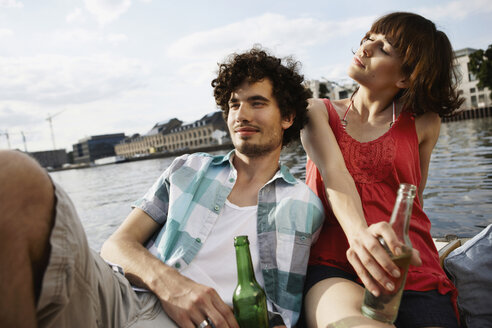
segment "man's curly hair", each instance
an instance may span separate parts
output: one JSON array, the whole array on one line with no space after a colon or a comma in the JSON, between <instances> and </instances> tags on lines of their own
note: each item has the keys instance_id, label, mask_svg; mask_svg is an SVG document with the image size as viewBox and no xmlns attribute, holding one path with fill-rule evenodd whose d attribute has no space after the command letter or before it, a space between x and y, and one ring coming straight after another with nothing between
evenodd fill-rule
<instances>
[{"instance_id":1,"label":"man's curly hair","mask_svg":"<svg viewBox=\"0 0 492 328\"><path fill-rule=\"evenodd\" d=\"M285 58L281 59L270 55L264 50L254 47L247 52L239 54L235 53L231 55L225 63L219 64L218 75L211 83L214 90L214 95L216 103L223 113L224 119L227 121L229 110L228 102L232 93L245 82L252 83L258 82L266 78L270 80L272 84L272 90L273 96L276 100L281 112L281 116L284 118L294 114L295 116L292 126L285 130L283 135L282 146L286 145L293 140L299 140L300 131L307 122L307 101L312 95L311 91L303 86L304 77L299 72L300 63L290 58Z\"/></svg>"}]
</instances>

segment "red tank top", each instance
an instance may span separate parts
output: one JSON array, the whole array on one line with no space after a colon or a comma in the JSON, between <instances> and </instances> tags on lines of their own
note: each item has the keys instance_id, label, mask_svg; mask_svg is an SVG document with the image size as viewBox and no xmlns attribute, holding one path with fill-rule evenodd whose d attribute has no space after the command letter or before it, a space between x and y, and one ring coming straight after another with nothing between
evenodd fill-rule
<instances>
[{"instance_id":1,"label":"red tank top","mask_svg":"<svg viewBox=\"0 0 492 328\"><path fill-rule=\"evenodd\" d=\"M324 100L329 116L329 122L343 155L346 166L354 179L359 194L362 201L363 209L368 225L384 220L389 221L396 197L397 191L400 183L410 183L419 187L421 176L419 157L419 147L414 118L410 112L402 112L394 124L385 134L373 141L361 143L351 137L345 130L341 124L339 115L328 100ZM423 211L419 198L415 198L410 225L409 234L413 247L419 251L423 263L421 267L410 266L405 287L406 290L425 291L437 289L442 295L451 292L454 300L457 294L455 287L447 277L439 263L438 253L430 233L431 222ZM325 265L334 266L356 275L346 257L348 243L344 233L328 203L322 179L314 163L308 159L306 169L306 182L310 187L321 199L325 208L326 217L318 242L312 246L309 265Z\"/></svg>"}]
</instances>

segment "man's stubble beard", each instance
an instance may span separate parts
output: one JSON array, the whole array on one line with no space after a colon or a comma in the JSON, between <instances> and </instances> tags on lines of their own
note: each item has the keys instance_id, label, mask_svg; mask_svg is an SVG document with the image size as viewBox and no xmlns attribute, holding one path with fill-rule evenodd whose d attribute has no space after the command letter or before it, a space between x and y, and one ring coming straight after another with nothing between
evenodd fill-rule
<instances>
[{"instance_id":1,"label":"man's stubble beard","mask_svg":"<svg viewBox=\"0 0 492 328\"><path fill-rule=\"evenodd\" d=\"M277 142L271 142L264 144L252 144L245 140L239 145L234 145L236 150L242 154L251 157L260 157L268 154L272 152L279 146L281 146L282 141L281 139Z\"/></svg>"}]
</instances>

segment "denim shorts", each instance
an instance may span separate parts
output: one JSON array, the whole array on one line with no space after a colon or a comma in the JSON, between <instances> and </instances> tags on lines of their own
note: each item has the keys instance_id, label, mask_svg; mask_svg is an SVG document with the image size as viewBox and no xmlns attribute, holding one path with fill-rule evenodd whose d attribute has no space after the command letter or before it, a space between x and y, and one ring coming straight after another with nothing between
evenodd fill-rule
<instances>
[{"instance_id":1,"label":"denim shorts","mask_svg":"<svg viewBox=\"0 0 492 328\"><path fill-rule=\"evenodd\" d=\"M37 305L37 319L39 327L67 327L76 328L99 327L177 327L172 320L168 318L156 296L150 292L136 293L124 275L115 271L95 252L88 245L85 233L74 207L69 197L57 184L53 182L56 201L56 210L54 222L50 237L50 244L51 248L49 262L44 274L40 296Z\"/></svg>"},{"instance_id":2,"label":"denim shorts","mask_svg":"<svg viewBox=\"0 0 492 328\"><path fill-rule=\"evenodd\" d=\"M459 327L452 303L451 298L449 294L443 295L439 294L437 290L423 291L415 291L405 290L403 294L397 319L394 324L398 328L434 327L457 328ZM304 294L308 292L310 288L320 281L329 278L341 278L349 280L361 285L356 276L338 268L321 265L316 265L308 267L305 285Z\"/></svg>"}]
</instances>

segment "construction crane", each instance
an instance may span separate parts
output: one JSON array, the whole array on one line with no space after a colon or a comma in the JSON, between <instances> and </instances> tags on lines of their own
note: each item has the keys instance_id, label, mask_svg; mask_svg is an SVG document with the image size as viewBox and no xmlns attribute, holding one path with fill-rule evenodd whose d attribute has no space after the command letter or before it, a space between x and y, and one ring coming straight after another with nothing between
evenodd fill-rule
<instances>
[{"instance_id":1,"label":"construction crane","mask_svg":"<svg viewBox=\"0 0 492 328\"><path fill-rule=\"evenodd\" d=\"M17 133L10 133L6 130L4 131L0 131L0 135L5 135L7 140L9 150L10 149L11 149L10 139L10 135L15 134L19 134ZM27 148L26 139L25 135L23 131L21 131L20 134L22 137L25 152L27 153Z\"/></svg>"},{"instance_id":2,"label":"construction crane","mask_svg":"<svg viewBox=\"0 0 492 328\"><path fill-rule=\"evenodd\" d=\"M5 132L1 131L0 130L0 135L5 135L7 141L8 147L8 149L11 149L10 138L9 139L9 134L7 130L3 131Z\"/></svg>"},{"instance_id":3,"label":"construction crane","mask_svg":"<svg viewBox=\"0 0 492 328\"><path fill-rule=\"evenodd\" d=\"M56 147L54 133L52 122L52 119L57 116L64 112L64 111L68 109L64 109L52 115L48 114L48 116L46 119L49 123L50 127L51 135L53 146L53 150L56 150Z\"/></svg>"},{"instance_id":4,"label":"construction crane","mask_svg":"<svg viewBox=\"0 0 492 328\"><path fill-rule=\"evenodd\" d=\"M27 147L26 139L25 135L23 131L19 132L21 133L23 141L24 147L24 149L26 153L28 152Z\"/></svg>"}]
</instances>

